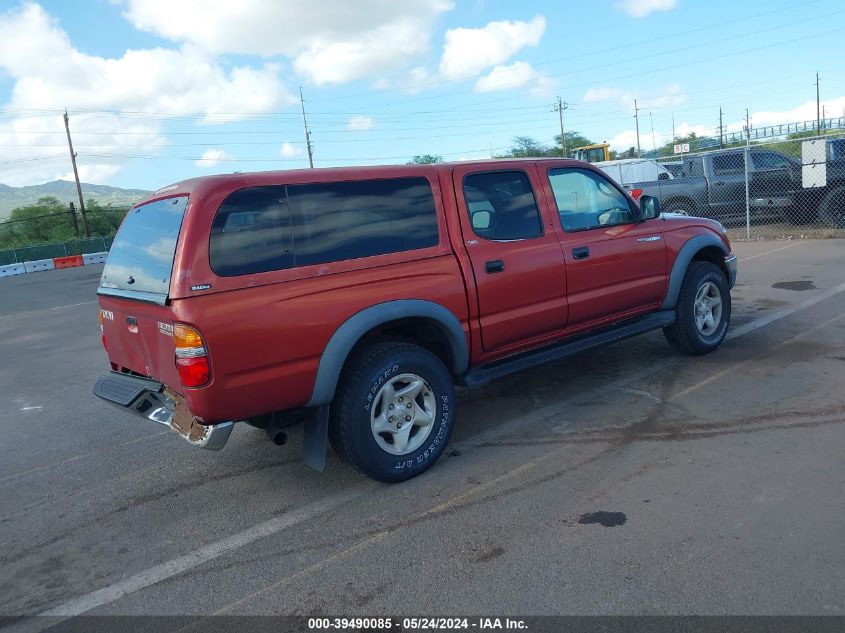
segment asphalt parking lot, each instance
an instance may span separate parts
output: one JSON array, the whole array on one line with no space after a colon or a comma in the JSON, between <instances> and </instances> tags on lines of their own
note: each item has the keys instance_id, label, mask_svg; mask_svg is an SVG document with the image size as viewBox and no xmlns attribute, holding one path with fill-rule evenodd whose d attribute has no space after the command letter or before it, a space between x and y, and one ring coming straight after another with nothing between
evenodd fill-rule
<instances>
[{"instance_id":1,"label":"asphalt parking lot","mask_svg":"<svg viewBox=\"0 0 845 633\"><path fill-rule=\"evenodd\" d=\"M147 614L340 614L344 615L553 614L845 614L845 240L735 243L740 260L730 337L718 352L700 359L675 356L658 332L495 383L479 391L460 391L457 426L446 455L427 474L400 485L375 484L332 457L323 475L300 464L298 433L281 449L251 427L238 428L219 454L195 450L166 429L122 415L91 395L92 382L108 368L100 343L95 295L100 265L0 279L0 615Z\"/></svg>"}]
</instances>

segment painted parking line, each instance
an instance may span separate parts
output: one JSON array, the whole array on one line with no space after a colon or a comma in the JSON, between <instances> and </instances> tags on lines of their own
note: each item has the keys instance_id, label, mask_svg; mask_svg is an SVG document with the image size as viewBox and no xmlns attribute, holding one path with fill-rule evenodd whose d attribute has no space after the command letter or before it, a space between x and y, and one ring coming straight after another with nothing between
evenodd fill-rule
<instances>
[{"instance_id":1,"label":"painted parking line","mask_svg":"<svg viewBox=\"0 0 845 633\"><path fill-rule=\"evenodd\" d=\"M744 258L738 259L739 262L744 262L752 260L761 257L797 246L802 244L804 242L796 241L785 246L777 248Z\"/></svg>"},{"instance_id":2,"label":"painted parking line","mask_svg":"<svg viewBox=\"0 0 845 633\"><path fill-rule=\"evenodd\" d=\"M29 620L34 628L26 630L38 630L39 623L45 627L53 626L58 622L111 602L189 570L261 539L338 508L375 488L377 484L365 485L357 489L344 491L282 514L218 541L211 543L192 552L172 559L98 590L63 603L40 614L45 620Z\"/></svg>"},{"instance_id":3,"label":"painted parking line","mask_svg":"<svg viewBox=\"0 0 845 633\"><path fill-rule=\"evenodd\" d=\"M338 494L258 524L241 532L205 546L193 552L170 560L121 581L63 603L37 615L54 617L42 619L30 619L19 623L28 631L39 631L57 623L56 617L66 619L117 600L132 593L187 571L258 540L335 509L350 501L375 489L376 484L353 491ZM730 333L729 339L735 339L809 307L845 291L845 282L792 306L753 320ZM445 501L439 507L448 507L493 485L534 468L556 453L552 452ZM323 568L332 562L361 549L388 534L380 534L334 554L279 581L272 586L277 587L292 579ZM658 372L678 362L674 359L652 365L647 371L596 387L604 392L611 386L621 387ZM516 427L543 413L541 409L528 418L520 418L505 426L500 426L459 445L467 446L478 445L490 434L502 435L508 427ZM432 508L423 514L436 513L437 508ZM557 403L551 407L560 407L566 403ZM685 392L680 392L672 397L678 397ZM227 609L236 605L228 605L223 609Z\"/></svg>"}]
</instances>

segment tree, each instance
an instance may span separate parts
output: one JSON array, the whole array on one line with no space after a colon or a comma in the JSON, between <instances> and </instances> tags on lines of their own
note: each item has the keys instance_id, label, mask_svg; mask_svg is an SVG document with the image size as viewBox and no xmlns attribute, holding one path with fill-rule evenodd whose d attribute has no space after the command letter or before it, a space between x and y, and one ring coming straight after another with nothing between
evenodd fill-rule
<instances>
[{"instance_id":1,"label":"tree","mask_svg":"<svg viewBox=\"0 0 845 633\"><path fill-rule=\"evenodd\" d=\"M570 156L573 149L579 147L593 144L594 142L576 131L572 130L566 132L566 141L567 155ZM559 134L554 136L555 143L558 149L562 148L561 135Z\"/></svg>"},{"instance_id":2,"label":"tree","mask_svg":"<svg viewBox=\"0 0 845 633\"><path fill-rule=\"evenodd\" d=\"M433 164L440 163L444 162L442 155L426 154L422 155L415 155L407 164L411 165L418 164Z\"/></svg>"}]
</instances>

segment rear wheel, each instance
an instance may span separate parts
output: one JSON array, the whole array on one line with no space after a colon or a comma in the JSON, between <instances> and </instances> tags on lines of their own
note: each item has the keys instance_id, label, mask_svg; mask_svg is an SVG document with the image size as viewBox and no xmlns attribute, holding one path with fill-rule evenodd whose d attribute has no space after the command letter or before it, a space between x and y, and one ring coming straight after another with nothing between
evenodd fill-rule
<instances>
[{"instance_id":1,"label":"rear wheel","mask_svg":"<svg viewBox=\"0 0 845 633\"><path fill-rule=\"evenodd\" d=\"M332 409L330 425L330 438L335 451L363 473L376 480L388 482L399 482L420 474L431 466L441 455L450 437L454 418L454 389L450 374L438 357L420 346L401 342L375 344L351 359L342 377Z\"/></svg>"},{"instance_id":2,"label":"rear wheel","mask_svg":"<svg viewBox=\"0 0 845 633\"><path fill-rule=\"evenodd\" d=\"M832 228L845 228L845 186L839 186L826 194L821 203L819 210L819 216L823 223Z\"/></svg>"},{"instance_id":3,"label":"rear wheel","mask_svg":"<svg viewBox=\"0 0 845 633\"><path fill-rule=\"evenodd\" d=\"M686 354L697 355L706 354L716 349L724 339L730 322L731 306L730 290L724 272L716 265L710 262L694 261L687 270L676 306L677 317L675 323L663 330L667 341L676 349Z\"/></svg>"}]
</instances>

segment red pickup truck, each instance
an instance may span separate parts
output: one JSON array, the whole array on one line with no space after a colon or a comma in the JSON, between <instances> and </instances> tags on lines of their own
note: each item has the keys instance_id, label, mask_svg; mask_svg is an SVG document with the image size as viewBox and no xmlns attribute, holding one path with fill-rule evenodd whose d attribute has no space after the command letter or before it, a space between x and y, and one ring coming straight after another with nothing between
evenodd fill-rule
<instances>
[{"instance_id":1,"label":"red pickup truck","mask_svg":"<svg viewBox=\"0 0 845 633\"><path fill-rule=\"evenodd\" d=\"M675 348L689 354L706 354L720 345L728 329L737 262L720 223L695 217L661 215L658 200L644 195L637 204L621 187L588 164L570 159L470 161L450 164L302 170L213 176L190 180L160 189L129 211L112 245L98 291L102 334L112 371L96 381L95 394L111 403L174 429L191 443L209 449L221 449L237 421L262 428L280 445L288 426L304 421L304 459L312 467L324 468L327 443L362 472L381 481L400 481L425 471L443 452L456 418L455 386L475 387L522 370L658 328Z\"/></svg>"}]
</instances>

